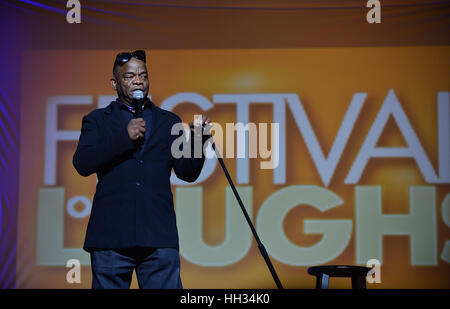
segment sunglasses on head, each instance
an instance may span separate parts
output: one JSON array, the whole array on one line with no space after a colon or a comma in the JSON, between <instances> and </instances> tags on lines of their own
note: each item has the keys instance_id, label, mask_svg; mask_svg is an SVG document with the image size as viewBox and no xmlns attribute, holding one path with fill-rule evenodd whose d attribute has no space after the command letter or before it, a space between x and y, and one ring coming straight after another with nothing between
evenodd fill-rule
<instances>
[{"instance_id":1,"label":"sunglasses on head","mask_svg":"<svg viewBox=\"0 0 450 309\"><path fill-rule=\"evenodd\" d=\"M116 57L113 69L113 73L117 65L121 65L126 63L133 57L138 59L146 63L146 58L145 51L143 50L135 50L137 51L129 52L125 52L119 53Z\"/></svg>"}]
</instances>

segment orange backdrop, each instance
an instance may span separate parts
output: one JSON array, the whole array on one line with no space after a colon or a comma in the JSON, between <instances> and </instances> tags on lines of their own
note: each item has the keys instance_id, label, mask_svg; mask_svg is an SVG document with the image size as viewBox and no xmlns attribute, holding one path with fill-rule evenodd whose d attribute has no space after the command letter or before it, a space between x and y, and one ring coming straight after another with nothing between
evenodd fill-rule
<instances>
[{"instance_id":1,"label":"orange backdrop","mask_svg":"<svg viewBox=\"0 0 450 309\"><path fill-rule=\"evenodd\" d=\"M382 255L370 258L382 259L380 283L369 284L368 288L449 288L449 237L450 185L438 168L450 159L439 157L439 146L449 139L449 131L438 132L438 98L440 93L442 106L449 106L448 95L450 88L448 47L373 47L360 48L160 50L148 51L148 67L150 75L150 93L157 106L175 94L195 93L208 99L214 106L205 113L220 125L237 120L236 103L220 104L213 99L216 94L289 94L298 96L296 103L284 96L286 150L284 183L274 183L273 171L259 169L260 159L249 159L249 183L236 183L239 188L250 190L252 218L256 225L264 223L261 207L274 196L281 196L277 206L272 204L266 208L282 206L288 200L280 194L288 189L313 187L327 195L334 195L341 199L340 205L322 212L298 198L299 204L291 208L281 220L284 236L294 248L312 248L326 237L320 233L305 234L306 220L321 222L350 222L350 229L335 257L325 258L324 264L365 264L365 246L358 243L357 238L370 239L369 218L356 214L376 205L376 200L362 200L358 206L357 195L358 189L380 187L382 215L411 215L410 208L414 201L430 202L421 209L429 220L418 226L408 235L395 235L387 230L377 238L382 242ZM72 165L72 157L76 147L82 116L97 107L103 96L115 96L109 84L112 62L117 51L111 50L79 51L26 51L22 55L22 73L20 189L17 264L17 286L21 288L90 288L91 272L80 249L83 244L88 215L77 218L70 213L82 213L86 206L78 200L69 213L68 204L71 198L81 196L91 199L95 190L96 176L85 178L78 175ZM370 158L356 183L346 183L346 179L389 95L393 95L406 116L435 172L443 181L429 181L414 158ZM206 266L182 253L182 278L185 288L275 288L274 283L252 238L252 247L227 265ZM228 184L218 164L213 173L204 181L193 186L173 186L176 208L182 202L177 199L186 190L202 189L202 236L195 242L212 247L210 261L217 259L214 252L226 240L225 194ZM329 183L324 183L299 127L293 108L302 105L326 159L329 154L353 97L357 93L365 93L363 104ZM266 246L281 280L286 288L314 288L314 278L306 273L308 265L300 265L305 258L300 254L297 262L287 262L287 252L273 248L271 243L277 239L266 225L257 227ZM376 147L407 147L402 127L391 114L377 142ZM273 123L274 106L266 102L250 102L249 121L256 123ZM52 123L59 132L72 132L66 141L56 141L55 161L46 163L46 146L51 135L48 126ZM66 280L68 256L82 261L81 284L69 285ZM191 102L184 102L173 109L186 123L203 110ZM428 235L435 245L420 246L412 241L420 234ZM231 175L236 180L236 158L224 158ZM58 104L55 115L48 111L54 97L56 102L68 100L69 104ZM180 236L190 234L189 227L178 218ZM54 182L45 181L45 175L53 164L55 171ZM410 195L410 190L423 186L428 190L425 195ZM337 278L331 287L349 287L351 283ZM43 251L50 253L58 249L66 250L66 255L48 257ZM346 235L342 223L335 234ZM193 240L189 238L180 246L188 248ZM58 243L57 234L62 235L62 244Z\"/></svg>"}]
</instances>

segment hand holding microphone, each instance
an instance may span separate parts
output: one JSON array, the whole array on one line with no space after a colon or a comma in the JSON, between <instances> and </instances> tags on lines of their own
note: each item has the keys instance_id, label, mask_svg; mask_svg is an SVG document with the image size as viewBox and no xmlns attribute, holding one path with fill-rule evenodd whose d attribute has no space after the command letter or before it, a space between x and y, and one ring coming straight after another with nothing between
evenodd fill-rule
<instances>
[{"instance_id":1,"label":"hand holding microphone","mask_svg":"<svg viewBox=\"0 0 450 309\"><path fill-rule=\"evenodd\" d=\"M129 136L131 140L135 141L140 138L144 138L146 129L146 124L143 118L132 118L128 124L127 129Z\"/></svg>"},{"instance_id":2,"label":"hand holding microphone","mask_svg":"<svg viewBox=\"0 0 450 309\"><path fill-rule=\"evenodd\" d=\"M146 125L145 121L142 117L142 108L143 104L144 94L141 90L137 90L133 92L133 101L135 108L135 114L133 119L131 119L127 127L127 129L130 139L134 141L138 140L140 138L145 138Z\"/></svg>"}]
</instances>

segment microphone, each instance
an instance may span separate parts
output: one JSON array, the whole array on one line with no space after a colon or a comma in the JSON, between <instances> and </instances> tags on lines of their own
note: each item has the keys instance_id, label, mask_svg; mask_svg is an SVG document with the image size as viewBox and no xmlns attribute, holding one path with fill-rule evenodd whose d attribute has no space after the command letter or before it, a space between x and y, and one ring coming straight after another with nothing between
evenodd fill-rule
<instances>
[{"instance_id":1,"label":"microphone","mask_svg":"<svg viewBox=\"0 0 450 309\"><path fill-rule=\"evenodd\" d=\"M135 118L142 118L142 107L143 103L144 95L143 91L139 90L137 90L133 92L133 97L134 105L136 110L135 114Z\"/></svg>"}]
</instances>

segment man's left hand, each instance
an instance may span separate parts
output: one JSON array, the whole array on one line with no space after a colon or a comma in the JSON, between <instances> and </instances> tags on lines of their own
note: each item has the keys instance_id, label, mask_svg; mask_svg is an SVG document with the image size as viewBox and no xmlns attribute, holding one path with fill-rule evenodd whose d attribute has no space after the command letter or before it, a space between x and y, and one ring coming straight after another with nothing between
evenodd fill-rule
<instances>
[{"instance_id":1,"label":"man's left hand","mask_svg":"<svg viewBox=\"0 0 450 309\"><path fill-rule=\"evenodd\" d=\"M210 124L211 122L210 118L208 116L204 115L196 115L193 122L190 122L189 125L190 129L197 135L201 135L202 134L202 130L199 129L199 127L203 127L204 128Z\"/></svg>"}]
</instances>

